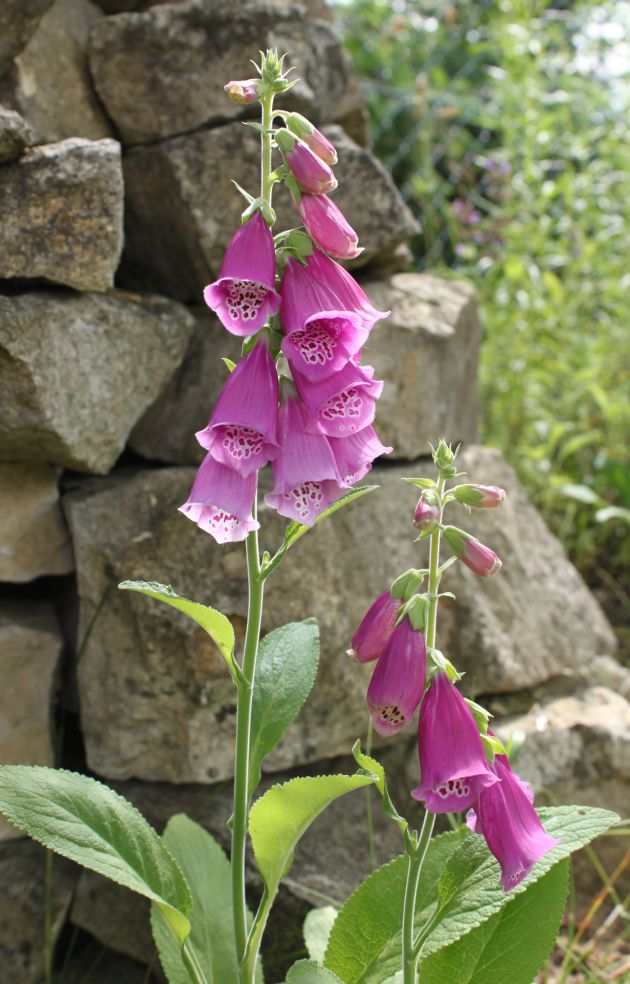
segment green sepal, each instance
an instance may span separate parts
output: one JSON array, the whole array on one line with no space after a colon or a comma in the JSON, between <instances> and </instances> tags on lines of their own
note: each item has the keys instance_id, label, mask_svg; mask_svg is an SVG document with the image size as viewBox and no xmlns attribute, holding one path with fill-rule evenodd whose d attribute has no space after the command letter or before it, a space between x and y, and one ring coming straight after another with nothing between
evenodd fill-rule
<instances>
[{"instance_id":1,"label":"green sepal","mask_svg":"<svg viewBox=\"0 0 630 984\"><path fill-rule=\"evenodd\" d=\"M401 624L406 616L415 630L425 633L429 604L429 600L426 594L415 594L406 602L399 611L396 622L397 625Z\"/></svg>"},{"instance_id":2,"label":"green sepal","mask_svg":"<svg viewBox=\"0 0 630 984\"><path fill-rule=\"evenodd\" d=\"M286 185L292 197L298 206L301 202L302 197L302 193L297 181L292 174L288 171L284 179Z\"/></svg>"},{"instance_id":3,"label":"green sepal","mask_svg":"<svg viewBox=\"0 0 630 984\"><path fill-rule=\"evenodd\" d=\"M299 138L313 134L316 128L306 117L296 112L292 112L284 115L285 126L294 133Z\"/></svg>"},{"instance_id":4,"label":"green sepal","mask_svg":"<svg viewBox=\"0 0 630 984\"><path fill-rule=\"evenodd\" d=\"M229 373L233 372L236 367L236 363L232 360L226 357L223 357L222 360L228 370Z\"/></svg>"},{"instance_id":5,"label":"green sepal","mask_svg":"<svg viewBox=\"0 0 630 984\"><path fill-rule=\"evenodd\" d=\"M421 586L424 578L429 572L425 569L412 569L407 570L397 577L391 585L390 593L393 598L399 598L405 601L409 600L418 590Z\"/></svg>"},{"instance_id":6,"label":"green sepal","mask_svg":"<svg viewBox=\"0 0 630 984\"><path fill-rule=\"evenodd\" d=\"M506 751L503 744L499 738L494 735L491 735L487 733L480 733L486 757L490 764L492 764L496 755L505 755Z\"/></svg>"},{"instance_id":7,"label":"green sepal","mask_svg":"<svg viewBox=\"0 0 630 984\"><path fill-rule=\"evenodd\" d=\"M445 672L448 676L451 682L456 683L462 678L463 674L459 673L451 661L446 658L440 650L431 647L427 649L427 679L431 678L438 672Z\"/></svg>"},{"instance_id":8,"label":"green sepal","mask_svg":"<svg viewBox=\"0 0 630 984\"><path fill-rule=\"evenodd\" d=\"M276 130L275 135L276 144L283 154L290 153L295 148L298 138L285 128L280 129Z\"/></svg>"},{"instance_id":9,"label":"green sepal","mask_svg":"<svg viewBox=\"0 0 630 984\"><path fill-rule=\"evenodd\" d=\"M240 194L245 198L249 205L253 204L255 200L253 196L248 193L238 182L231 178L233 184Z\"/></svg>"},{"instance_id":10,"label":"green sepal","mask_svg":"<svg viewBox=\"0 0 630 984\"><path fill-rule=\"evenodd\" d=\"M480 731L481 734L486 734L488 729L489 723L493 716L488 710L471 699L469 698L463 698L471 711Z\"/></svg>"},{"instance_id":11,"label":"green sepal","mask_svg":"<svg viewBox=\"0 0 630 984\"><path fill-rule=\"evenodd\" d=\"M444 439L440 439L437 448L432 448L432 455L435 466L438 470L443 479L455 478L457 474L457 470L454 463L459 451L460 445L454 450Z\"/></svg>"},{"instance_id":12,"label":"green sepal","mask_svg":"<svg viewBox=\"0 0 630 984\"><path fill-rule=\"evenodd\" d=\"M454 499L461 504L471 507L475 507L484 499L484 494L477 488L473 485L467 484L462 484L451 489L450 493Z\"/></svg>"}]
</instances>

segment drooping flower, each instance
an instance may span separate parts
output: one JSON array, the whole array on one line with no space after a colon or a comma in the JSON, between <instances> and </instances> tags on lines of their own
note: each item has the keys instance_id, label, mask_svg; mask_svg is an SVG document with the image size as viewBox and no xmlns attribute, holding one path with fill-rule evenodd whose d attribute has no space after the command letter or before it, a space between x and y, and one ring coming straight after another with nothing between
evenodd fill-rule
<instances>
[{"instance_id":1,"label":"drooping flower","mask_svg":"<svg viewBox=\"0 0 630 984\"><path fill-rule=\"evenodd\" d=\"M250 104L259 100L262 92L262 83L260 79L256 78L241 80L233 80L225 84L224 87L226 94L233 102L240 104Z\"/></svg>"},{"instance_id":2,"label":"drooping flower","mask_svg":"<svg viewBox=\"0 0 630 984\"><path fill-rule=\"evenodd\" d=\"M197 472L188 499L179 509L187 518L195 522L199 527L213 536L218 543L234 542L244 540L252 530L258 529L259 523L253 519L252 510L256 486L256 475L252 474L244 478L236 471L216 461L211 454L207 454Z\"/></svg>"},{"instance_id":3,"label":"drooping flower","mask_svg":"<svg viewBox=\"0 0 630 984\"><path fill-rule=\"evenodd\" d=\"M290 170L300 188L304 192L319 195L334 190L337 186L337 181L332 170L306 143L300 140L286 129L276 131L276 142L283 152Z\"/></svg>"},{"instance_id":4,"label":"drooping flower","mask_svg":"<svg viewBox=\"0 0 630 984\"><path fill-rule=\"evenodd\" d=\"M507 756L496 755L492 768L499 782L481 791L474 808L476 823L468 825L483 834L489 848L499 862L502 870L501 885L505 892L509 892L527 876L536 862L560 842L546 833L533 806L533 798L527 785L512 771Z\"/></svg>"},{"instance_id":5,"label":"drooping flower","mask_svg":"<svg viewBox=\"0 0 630 984\"><path fill-rule=\"evenodd\" d=\"M322 160L329 165L335 165L337 161L337 153L333 144L307 119L299 113L289 113L285 120L287 128L309 146L312 151Z\"/></svg>"},{"instance_id":6,"label":"drooping flower","mask_svg":"<svg viewBox=\"0 0 630 984\"><path fill-rule=\"evenodd\" d=\"M502 505L505 501L506 495L505 490L499 487L481 485L466 484L454 487L451 491L455 499L459 502L475 508L493 508Z\"/></svg>"},{"instance_id":7,"label":"drooping flower","mask_svg":"<svg viewBox=\"0 0 630 984\"><path fill-rule=\"evenodd\" d=\"M321 513L344 492L333 454L327 439L321 431L311 432L307 430L309 421L307 411L291 384L286 387L280 407L278 436L283 452L273 463L274 485L272 491L265 496L265 503L286 517L308 526L312 525Z\"/></svg>"},{"instance_id":8,"label":"drooping flower","mask_svg":"<svg viewBox=\"0 0 630 984\"><path fill-rule=\"evenodd\" d=\"M341 479L345 485L352 486L362 479L369 471L375 458L383 454L389 454L394 449L383 445L373 427L369 425L356 433L344 438L328 438L334 455Z\"/></svg>"},{"instance_id":9,"label":"drooping flower","mask_svg":"<svg viewBox=\"0 0 630 984\"><path fill-rule=\"evenodd\" d=\"M502 566L501 560L494 551L469 534L455 527L449 526L443 529L444 538L453 552L468 568L481 577L488 577L498 572Z\"/></svg>"},{"instance_id":10,"label":"drooping flower","mask_svg":"<svg viewBox=\"0 0 630 984\"><path fill-rule=\"evenodd\" d=\"M357 662L368 662L380 658L394 630L396 620L402 601L398 598L393 598L389 590L382 594L375 600L366 613L351 640L352 648L347 650L347 654Z\"/></svg>"},{"instance_id":11,"label":"drooping flower","mask_svg":"<svg viewBox=\"0 0 630 984\"><path fill-rule=\"evenodd\" d=\"M226 381L207 427L197 433L198 442L210 452L213 458L225 466L235 469L244 477L261 468L281 452L277 439L278 401L278 382L276 368L265 341L261 339L236 367Z\"/></svg>"},{"instance_id":12,"label":"drooping flower","mask_svg":"<svg viewBox=\"0 0 630 984\"><path fill-rule=\"evenodd\" d=\"M389 316L390 311L379 311L372 305L364 291L348 271L324 253L315 248L312 254L306 261L309 276L318 281L318 289L321 297L323 291L328 301L323 307L352 311L360 316L363 328L371 329L376 322Z\"/></svg>"},{"instance_id":13,"label":"drooping flower","mask_svg":"<svg viewBox=\"0 0 630 984\"><path fill-rule=\"evenodd\" d=\"M483 790L498 782L497 778L488 765L477 726L471 711L461 694L445 672L437 672L421 706L418 739L421 778L420 785L411 793L414 798L424 801L428 810L436 813L459 812L469 808Z\"/></svg>"},{"instance_id":14,"label":"drooping flower","mask_svg":"<svg viewBox=\"0 0 630 984\"><path fill-rule=\"evenodd\" d=\"M420 631L413 628L408 618L404 618L399 625L395 627L375 668L368 688L367 697L368 708L376 731L383 736L391 735L401 730L411 719L423 695L426 676L426 649L424 637Z\"/></svg>"},{"instance_id":15,"label":"drooping flower","mask_svg":"<svg viewBox=\"0 0 630 984\"><path fill-rule=\"evenodd\" d=\"M427 530L431 528L439 521L440 515L440 510L435 506L429 504L422 496L418 502L412 521L415 528L421 531Z\"/></svg>"},{"instance_id":16,"label":"drooping flower","mask_svg":"<svg viewBox=\"0 0 630 984\"><path fill-rule=\"evenodd\" d=\"M256 212L234 235L225 254L218 279L204 289L204 301L218 316L229 332L241 336L251 335L263 327L269 318L278 312L281 298L275 289L275 252L272 234L260 211Z\"/></svg>"},{"instance_id":17,"label":"drooping flower","mask_svg":"<svg viewBox=\"0 0 630 984\"><path fill-rule=\"evenodd\" d=\"M327 195L321 194L316 195L306 194L301 197L298 208L303 222L309 234L316 244L325 252L335 257L343 259L350 259L359 255L363 251L358 246L358 235L350 225L341 211Z\"/></svg>"},{"instance_id":18,"label":"drooping flower","mask_svg":"<svg viewBox=\"0 0 630 984\"><path fill-rule=\"evenodd\" d=\"M311 382L299 373L294 373L296 385L308 412L311 427L316 427L331 437L344 438L355 434L373 422L375 415L375 403L382 391L383 383L373 379L374 368L367 366L359 366L353 362L348 362L341 370L318 382Z\"/></svg>"},{"instance_id":19,"label":"drooping flower","mask_svg":"<svg viewBox=\"0 0 630 984\"><path fill-rule=\"evenodd\" d=\"M281 314L286 337L282 345L282 351L294 369L311 381L316 382L343 368L350 359L357 354L367 338L368 332L362 323L361 315L336 303L336 299L312 274L312 257L308 257L305 267L292 258L288 260L281 284L282 307Z\"/></svg>"}]
</instances>

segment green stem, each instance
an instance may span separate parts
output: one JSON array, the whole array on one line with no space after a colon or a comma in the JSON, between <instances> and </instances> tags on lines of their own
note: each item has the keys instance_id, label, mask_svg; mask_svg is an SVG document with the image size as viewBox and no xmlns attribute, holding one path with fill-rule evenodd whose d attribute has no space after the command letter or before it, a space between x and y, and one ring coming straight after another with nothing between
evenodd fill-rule
<instances>
[{"instance_id":1,"label":"green stem","mask_svg":"<svg viewBox=\"0 0 630 984\"><path fill-rule=\"evenodd\" d=\"M208 984L206 976L193 949L189 944L189 940L186 940L181 951L182 955L182 959L188 971L193 984Z\"/></svg>"},{"instance_id":2,"label":"green stem","mask_svg":"<svg viewBox=\"0 0 630 984\"><path fill-rule=\"evenodd\" d=\"M45 867L45 895L44 918L44 967L46 984L52 984L53 978L53 959L54 951L53 928L53 852L49 850L46 854Z\"/></svg>"},{"instance_id":3,"label":"green stem","mask_svg":"<svg viewBox=\"0 0 630 984\"><path fill-rule=\"evenodd\" d=\"M422 868L434 827L436 816L426 809L421 830L415 851L409 853L409 859L403 909L402 957L403 961L403 984L417 984L418 976L418 949L414 942L414 922L417 894ZM440 579L439 560L441 537L441 527L443 509L441 504L439 524L430 539L429 578L428 588L429 600L425 638L427 649L435 648L437 636L437 613L439 600L438 595ZM438 499L441 503L446 480L440 475L437 488Z\"/></svg>"},{"instance_id":4,"label":"green stem","mask_svg":"<svg viewBox=\"0 0 630 984\"><path fill-rule=\"evenodd\" d=\"M375 869L377 864L376 857L374 831L372 803L372 787L370 785L365 788L368 852L370 868ZM368 726L366 742L366 753L369 757L372 751L373 731L373 723L370 715L368 722Z\"/></svg>"}]
</instances>

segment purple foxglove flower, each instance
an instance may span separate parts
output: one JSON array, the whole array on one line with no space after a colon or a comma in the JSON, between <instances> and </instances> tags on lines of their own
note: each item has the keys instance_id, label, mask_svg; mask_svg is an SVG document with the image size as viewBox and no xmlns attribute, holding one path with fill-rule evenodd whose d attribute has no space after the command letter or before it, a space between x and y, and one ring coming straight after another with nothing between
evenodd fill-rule
<instances>
[{"instance_id":1,"label":"purple foxglove flower","mask_svg":"<svg viewBox=\"0 0 630 984\"><path fill-rule=\"evenodd\" d=\"M440 511L437 507L429 504L421 497L418 502L412 522L415 528L421 531L429 529L439 521Z\"/></svg>"},{"instance_id":2,"label":"purple foxglove flower","mask_svg":"<svg viewBox=\"0 0 630 984\"><path fill-rule=\"evenodd\" d=\"M336 303L336 299L310 274L310 256L305 267L292 258L288 260L281 286L282 305L281 314L286 336L282 345L282 351L296 371L301 373L310 381L317 382L343 368L351 358L357 354L367 338L368 330L363 326L361 315Z\"/></svg>"},{"instance_id":3,"label":"purple foxglove flower","mask_svg":"<svg viewBox=\"0 0 630 984\"><path fill-rule=\"evenodd\" d=\"M348 259L358 256L362 251L358 246L358 235L349 224L340 210L327 195L313 195L307 194L302 196L298 209L308 233L321 250L337 258Z\"/></svg>"},{"instance_id":4,"label":"purple foxglove flower","mask_svg":"<svg viewBox=\"0 0 630 984\"><path fill-rule=\"evenodd\" d=\"M420 715L418 736L421 780L420 785L411 793L414 798L424 801L428 809L435 813L458 812L468 809L483 790L498 782L497 778L488 765L476 723L469 707L446 673L440 671L434 678L422 704Z\"/></svg>"},{"instance_id":5,"label":"purple foxglove flower","mask_svg":"<svg viewBox=\"0 0 630 984\"><path fill-rule=\"evenodd\" d=\"M286 118L285 122L288 129L302 140L322 160L329 165L336 165L338 157L335 147L311 122L299 113L290 113Z\"/></svg>"},{"instance_id":6,"label":"purple foxglove flower","mask_svg":"<svg viewBox=\"0 0 630 984\"><path fill-rule=\"evenodd\" d=\"M369 425L357 433L345 438L328 438L334 455L339 473L344 484L348 486L352 486L362 479L369 471L375 458L383 454L389 454L393 449L382 444L372 426Z\"/></svg>"},{"instance_id":7,"label":"purple foxglove flower","mask_svg":"<svg viewBox=\"0 0 630 984\"><path fill-rule=\"evenodd\" d=\"M349 272L324 253L315 248L312 254L306 261L308 274L318 282L317 289L325 303L322 307L356 312L359 316L363 327L370 330L377 321L389 316L389 311L378 311L371 303L365 293Z\"/></svg>"},{"instance_id":8,"label":"purple foxglove flower","mask_svg":"<svg viewBox=\"0 0 630 984\"><path fill-rule=\"evenodd\" d=\"M317 383L310 382L303 376L296 372L294 376L296 385L307 409L310 420L310 426L319 428L324 433L331 437L344 438L355 434L372 423L375 416L375 402L382 393L383 382L373 380L373 368L368 366L359 366L349 361L344 368Z\"/></svg>"},{"instance_id":9,"label":"purple foxglove flower","mask_svg":"<svg viewBox=\"0 0 630 984\"><path fill-rule=\"evenodd\" d=\"M197 472L187 501L178 509L206 532L210 533L218 543L234 542L244 540L250 531L258 529L259 525L252 516L252 508L256 487L256 477L254 473L245 479L234 470L226 467L213 459L212 454L207 454Z\"/></svg>"},{"instance_id":10,"label":"purple foxglove flower","mask_svg":"<svg viewBox=\"0 0 630 984\"><path fill-rule=\"evenodd\" d=\"M464 484L451 489L455 499L459 502L475 508L491 508L499 506L505 502L506 494L503 489L495 486L474 485Z\"/></svg>"},{"instance_id":11,"label":"purple foxglove flower","mask_svg":"<svg viewBox=\"0 0 630 984\"><path fill-rule=\"evenodd\" d=\"M286 160L293 175L302 191L316 195L320 195L335 189L338 183L330 167L312 150L304 142L296 140L292 149L286 152Z\"/></svg>"},{"instance_id":12,"label":"purple foxglove flower","mask_svg":"<svg viewBox=\"0 0 630 984\"><path fill-rule=\"evenodd\" d=\"M394 630L396 619L402 603L401 599L393 598L389 590L378 597L371 605L351 640L352 648L347 650L347 654L357 662L368 662L380 658Z\"/></svg>"},{"instance_id":13,"label":"purple foxglove flower","mask_svg":"<svg viewBox=\"0 0 630 984\"><path fill-rule=\"evenodd\" d=\"M224 89L228 98L239 104L250 104L258 101L262 92L262 83L260 79L256 78L241 80L233 80L224 85Z\"/></svg>"},{"instance_id":14,"label":"purple foxglove flower","mask_svg":"<svg viewBox=\"0 0 630 984\"><path fill-rule=\"evenodd\" d=\"M367 695L368 708L376 731L383 736L389 736L401 730L411 719L423 695L426 677L426 648L423 634L413 628L408 618L404 618L402 622L394 629L376 666L369 685Z\"/></svg>"},{"instance_id":15,"label":"purple foxglove flower","mask_svg":"<svg viewBox=\"0 0 630 984\"><path fill-rule=\"evenodd\" d=\"M279 311L280 297L275 288L275 252L272 234L261 213L257 211L251 219L235 233L228 247L221 268L218 279L204 289L204 301L218 316L226 328L233 334L241 336L252 335L265 325L268 319Z\"/></svg>"},{"instance_id":16,"label":"purple foxglove flower","mask_svg":"<svg viewBox=\"0 0 630 984\"><path fill-rule=\"evenodd\" d=\"M502 870L501 885L505 892L509 892L527 876L536 862L560 842L546 833L532 805L533 799L528 786L512 771L507 756L496 755L492 769L500 781L481 792L475 805L476 829L483 834L489 848L499 862Z\"/></svg>"},{"instance_id":17,"label":"purple foxglove flower","mask_svg":"<svg viewBox=\"0 0 630 984\"><path fill-rule=\"evenodd\" d=\"M311 526L325 509L343 494L344 488L341 483L334 457L326 436L320 431L313 433L307 431L308 419L307 411L297 394L288 388L281 404L279 415L279 438L283 453L273 462L274 488L265 497L265 503L282 515L304 525Z\"/></svg>"},{"instance_id":18,"label":"purple foxglove flower","mask_svg":"<svg viewBox=\"0 0 630 984\"><path fill-rule=\"evenodd\" d=\"M444 528L443 534L446 541L453 552L468 568L481 577L488 577L499 571L502 566L502 562L495 552L467 533L451 526Z\"/></svg>"},{"instance_id":19,"label":"purple foxglove flower","mask_svg":"<svg viewBox=\"0 0 630 984\"><path fill-rule=\"evenodd\" d=\"M237 471L244 477L261 468L281 452L277 439L278 399L278 381L276 368L265 341L259 341L231 373L225 383L207 427L196 434L197 440L220 463Z\"/></svg>"}]
</instances>

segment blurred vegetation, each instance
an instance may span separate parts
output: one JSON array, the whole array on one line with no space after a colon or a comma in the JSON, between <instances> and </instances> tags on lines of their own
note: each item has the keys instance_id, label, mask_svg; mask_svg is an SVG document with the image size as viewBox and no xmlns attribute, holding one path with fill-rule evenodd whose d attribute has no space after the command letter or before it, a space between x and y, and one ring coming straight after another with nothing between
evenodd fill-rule
<instances>
[{"instance_id":1,"label":"blurred vegetation","mask_svg":"<svg viewBox=\"0 0 630 984\"><path fill-rule=\"evenodd\" d=\"M469 278L478 288L485 333L482 361L484 441L500 447L590 583L605 590L609 610L619 626L630 608L630 585L622 579L630 558L630 457L627 441L630 430L630 263L630 145L627 122L630 105L630 4L504 0L336 0L337 21L364 85L371 116L375 153L384 160L424 229L413 245L416 267Z\"/></svg>"}]
</instances>

